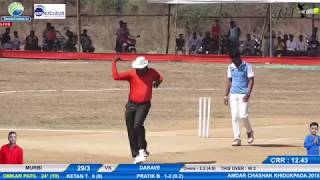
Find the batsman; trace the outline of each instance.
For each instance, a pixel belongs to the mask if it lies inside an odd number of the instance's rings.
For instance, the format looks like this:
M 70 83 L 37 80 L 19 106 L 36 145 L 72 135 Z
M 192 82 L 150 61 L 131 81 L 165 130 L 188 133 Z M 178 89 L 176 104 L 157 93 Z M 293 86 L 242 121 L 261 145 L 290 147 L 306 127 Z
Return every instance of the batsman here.
M 114 80 L 124 80 L 129 82 L 130 87 L 130 91 L 126 108 L 125 114 L 127 130 L 128 134 L 132 157 L 134 158 L 134 164 L 142 163 L 146 160 L 150 153 L 147 150 L 147 144 L 145 132 L 144 123 L 151 106 L 152 92 L 153 87 L 158 88 L 161 83 L 162 83 L 163 79 L 162 75 L 154 69 L 148 67 L 148 61 L 143 56 L 139 56 L 133 61 L 132 66 L 133 69 L 126 71 L 127 72 L 118 73 L 117 66 L 117 62 L 122 60 L 120 58 L 116 58 L 112 63 L 112 71 Z

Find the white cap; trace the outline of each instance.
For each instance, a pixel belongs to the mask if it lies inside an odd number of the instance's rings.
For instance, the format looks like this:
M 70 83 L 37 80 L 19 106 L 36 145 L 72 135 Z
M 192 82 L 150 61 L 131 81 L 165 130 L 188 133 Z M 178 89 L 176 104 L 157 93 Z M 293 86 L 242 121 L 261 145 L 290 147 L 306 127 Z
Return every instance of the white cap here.
M 146 58 L 142 56 L 140 56 L 136 58 L 134 62 L 133 60 L 132 67 L 132 68 L 137 69 L 142 69 L 146 67 L 147 65 L 148 67 L 148 60 L 144 59 Z

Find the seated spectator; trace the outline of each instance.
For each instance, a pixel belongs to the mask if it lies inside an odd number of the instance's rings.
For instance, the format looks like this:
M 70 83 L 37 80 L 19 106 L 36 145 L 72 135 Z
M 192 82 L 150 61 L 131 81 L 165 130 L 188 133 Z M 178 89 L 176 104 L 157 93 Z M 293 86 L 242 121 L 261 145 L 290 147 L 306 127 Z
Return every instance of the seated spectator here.
M 286 47 L 285 43 L 281 37 L 279 36 L 277 39 L 277 43 L 275 47 L 275 55 L 279 57 L 283 56 L 286 52 Z
M 200 40 L 197 36 L 197 33 L 195 32 L 193 32 L 193 34 L 191 38 L 189 39 L 188 44 L 188 50 L 189 54 L 197 54 L 201 45 L 201 38 Z
M 19 36 L 17 31 L 14 31 L 14 37 L 12 41 L 12 50 L 20 50 L 20 46 L 22 45 L 22 40 Z
M 92 44 L 91 38 L 90 37 L 87 33 L 87 31 L 88 30 L 84 29 L 82 34 L 80 36 L 80 42 L 82 46 L 82 51 L 85 52 L 94 52 L 95 49 L 93 45 Z
M 297 55 L 302 56 L 306 55 L 307 53 L 307 44 L 304 40 L 303 35 L 299 35 L 299 40 L 297 42 Z
M 247 34 L 247 39 L 244 41 L 243 46 L 240 47 L 240 50 L 241 54 L 247 55 L 251 55 L 252 56 L 256 54 L 255 50 L 255 46 L 256 42 L 252 39 L 250 34 Z
M 60 31 L 56 31 L 56 36 L 57 38 L 55 46 L 55 51 L 62 51 L 64 47 L 65 42 L 66 44 L 66 39 Z
M 70 31 L 68 27 L 66 27 L 65 30 L 66 30 L 65 34 L 67 38 L 64 48 L 64 51 L 71 52 L 76 52 L 77 50 L 77 48 L 75 47 L 77 43 L 78 39 L 77 35 L 71 31 Z
M 31 30 L 29 35 L 26 37 L 25 44 L 25 50 L 40 50 L 40 47 L 38 43 L 38 37 L 36 36 L 34 31 L 32 30 Z
M 184 36 L 183 34 L 179 34 L 178 38 L 176 38 L 176 53 L 177 55 L 180 51 L 183 55 L 184 54 L 186 53 L 185 42 Z
M 202 52 L 200 53 L 207 54 L 212 54 L 213 52 L 214 41 L 213 40 L 211 37 L 210 32 L 206 32 L 205 36 L 202 40 Z
M 57 38 L 57 36 L 56 31 L 54 26 L 51 26 L 47 32 L 47 45 L 48 51 L 55 51 L 54 45 L 55 45 Z
M 285 50 L 284 55 L 288 54 L 287 53 L 287 42 L 289 38 L 287 34 L 284 34 L 283 39 L 284 44 L 285 42 Z
M 9 132 L 8 137 L 8 139 L 9 143 L 2 146 L 1 150 L 0 151 L 0 164 L 23 164 L 23 149 L 16 144 L 17 136 L 16 132 Z
M 287 47 L 287 54 L 288 56 L 292 56 L 296 55 L 297 45 L 296 41 L 294 41 L 294 37 L 293 34 L 290 34 L 289 37 L 289 41 L 288 39 L 286 43 Z
M 318 40 L 317 41 L 316 36 L 312 36 L 311 39 L 311 41 L 309 41 L 308 48 L 308 56 L 318 56 L 319 54 L 319 48 L 320 44 Z
M 1 41 L 1 45 L 3 49 L 12 49 L 11 39 L 10 34 L 10 28 L 6 28 L 5 31 L 6 32 L 2 34 Z

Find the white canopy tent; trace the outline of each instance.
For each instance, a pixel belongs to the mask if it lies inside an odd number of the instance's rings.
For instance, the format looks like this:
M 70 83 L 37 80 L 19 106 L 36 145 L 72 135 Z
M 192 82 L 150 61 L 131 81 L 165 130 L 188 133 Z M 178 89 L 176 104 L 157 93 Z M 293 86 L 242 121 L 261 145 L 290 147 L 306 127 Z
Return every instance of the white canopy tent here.
M 272 3 L 320 3 L 320 0 L 148 0 L 148 3 L 154 3 L 169 4 L 169 14 L 171 14 L 170 9 L 171 11 L 171 5 L 176 4 L 174 5 L 183 4 L 206 4 L 225 3 L 268 3 L 269 5 L 269 18 L 270 24 L 269 22 L 270 36 L 269 34 L 270 40 L 270 51 L 269 53 L 271 57 L 272 55 L 272 22 Z M 168 35 L 167 50 L 167 54 L 168 52 L 170 35 L 169 37 L 170 21 L 170 16 L 168 19 Z

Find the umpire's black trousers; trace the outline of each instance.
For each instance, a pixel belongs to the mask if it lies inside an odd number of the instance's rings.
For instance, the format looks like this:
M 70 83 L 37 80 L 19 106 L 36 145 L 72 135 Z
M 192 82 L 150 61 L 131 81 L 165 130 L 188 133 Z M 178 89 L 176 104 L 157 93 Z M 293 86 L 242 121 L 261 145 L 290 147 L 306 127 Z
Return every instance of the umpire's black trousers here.
M 145 133 L 144 122 L 151 106 L 151 102 L 143 103 L 135 103 L 131 101 L 129 101 L 126 105 L 125 118 L 126 116 L 126 123 L 128 134 L 130 145 L 132 156 L 132 157 L 136 157 L 138 154 L 140 149 L 146 149 L 147 147 L 147 143 L 145 137 Z

